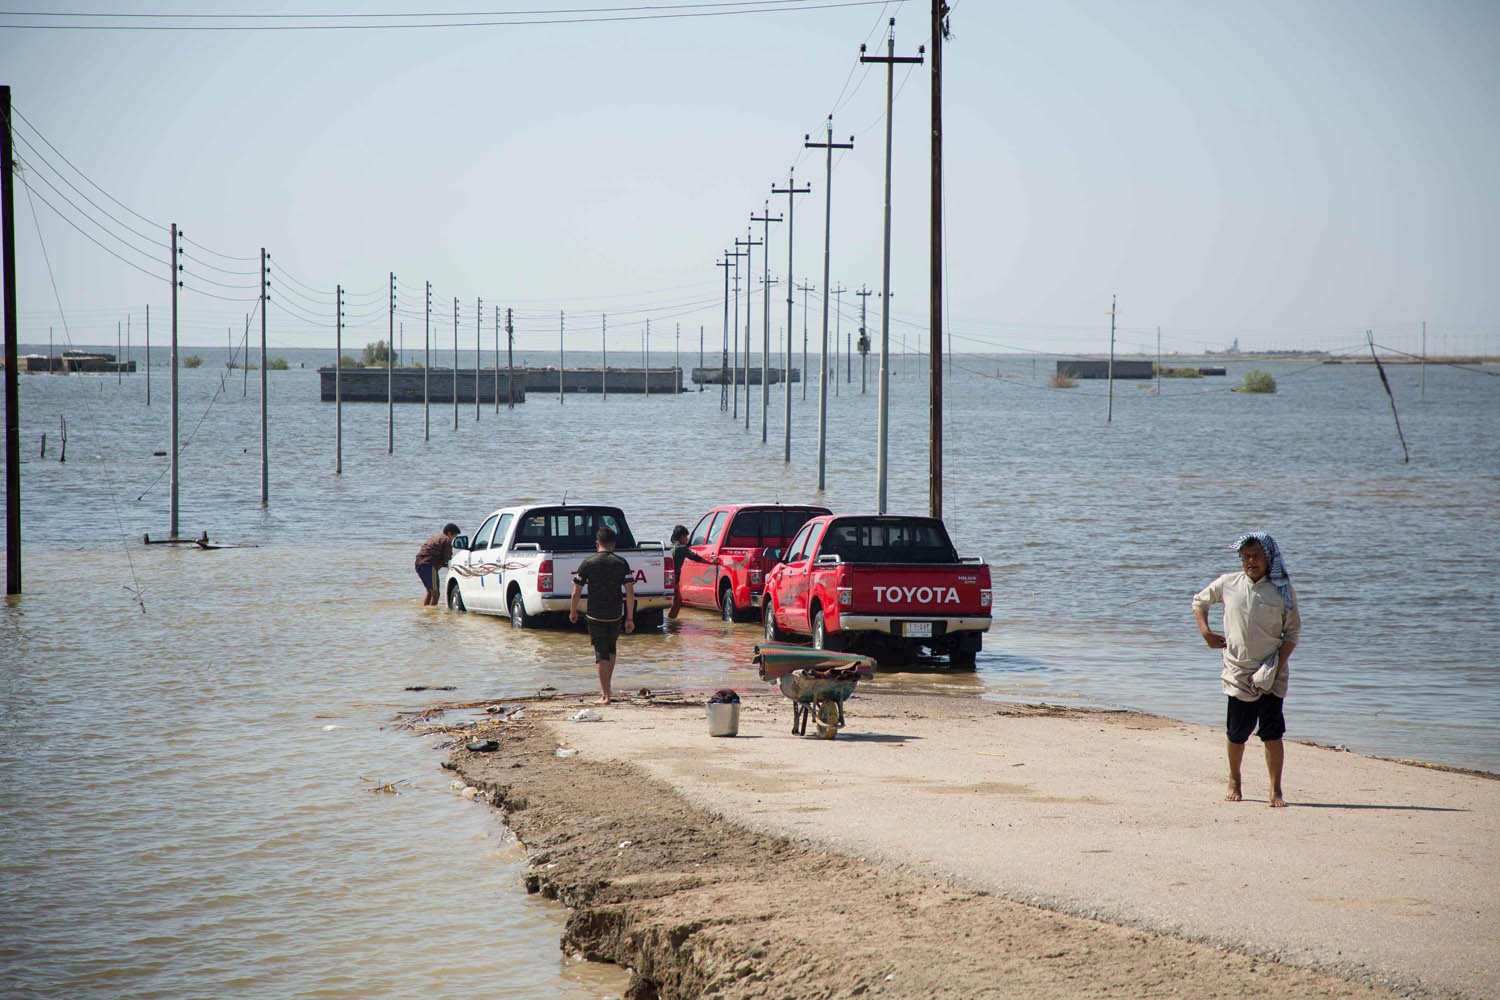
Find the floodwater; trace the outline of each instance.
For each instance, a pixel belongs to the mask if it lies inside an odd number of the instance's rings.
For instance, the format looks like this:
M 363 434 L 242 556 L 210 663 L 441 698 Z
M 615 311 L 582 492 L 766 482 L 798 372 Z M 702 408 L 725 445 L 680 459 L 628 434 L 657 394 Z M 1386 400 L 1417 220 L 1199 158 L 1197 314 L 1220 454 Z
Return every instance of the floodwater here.
M 334 472 L 334 406 L 318 402 L 317 352 L 289 352 L 293 370 L 271 373 L 270 506 L 260 507 L 258 382 L 206 368 L 182 372 L 181 533 L 238 546 L 212 551 L 140 544 L 167 531 L 168 396 L 163 354 L 153 354 L 152 407 L 144 406 L 144 375 L 21 378 L 25 595 L 3 608 L 4 701 L 0 706 L 1 992 L 8 996 L 596 997 L 620 992 L 624 975 L 573 961 L 557 948 L 565 911 L 523 893 L 524 858 L 491 812 L 454 794 L 433 743 L 394 726 L 397 713 L 436 702 L 516 699 L 547 685 L 582 696 L 594 685 L 586 635 L 571 631 L 513 631 L 505 620 L 421 608 L 414 548 L 449 519 L 471 530 L 494 506 L 567 497 L 619 504 L 639 538 L 659 538 L 721 500 L 770 499 L 865 511 L 875 507 L 875 369 L 828 401 L 827 491 L 817 492 L 817 386 L 793 385 L 793 461 L 783 463 L 781 386 L 772 387 L 768 443 L 760 444 L 760 388 L 752 390 L 751 428 L 720 409 L 718 388 L 666 398 L 534 395 L 513 409 L 434 406 L 425 443 L 421 405 L 396 406 L 394 454 L 388 454 L 385 405 L 344 407 L 342 476 Z M 1500 772 L 1500 619 L 1493 569 L 1500 552 L 1500 368 L 1466 371 L 1404 366 L 1389 371 L 1412 461 L 1403 464 L 1390 406 L 1372 366 L 1258 362 L 1281 382 L 1275 396 L 1229 393 L 1251 364 L 1230 361 L 1228 378 L 1116 384 L 1109 424 L 1103 382 L 1048 390 L 1049 360 L 961 356 L 945 386 L 945 514 L 961 553 L 986 557 L 995 573 L 995 621 L 975 673 L 881 675 L 860 690 L 925 687 L 1005 699 L 1134 708 L 1215 726 L 1222 718 L 1217 656 L 1196 635 L 1190 595 L 1238 562 L 1227 546 L 1244 529 L 1276 535 L 1303 605 L 1304 636 L 1291 664 L 1289 737 Z M 698 692 L 758 685 L 748 661 L 760 628 L 689 610 L 674 629 L 624 639 L 616 689 Z M 927 384 L 915 357 L 892 381 L 889 508 L 927 510 Z M 68 461 L 56 460 L 65 418 Z

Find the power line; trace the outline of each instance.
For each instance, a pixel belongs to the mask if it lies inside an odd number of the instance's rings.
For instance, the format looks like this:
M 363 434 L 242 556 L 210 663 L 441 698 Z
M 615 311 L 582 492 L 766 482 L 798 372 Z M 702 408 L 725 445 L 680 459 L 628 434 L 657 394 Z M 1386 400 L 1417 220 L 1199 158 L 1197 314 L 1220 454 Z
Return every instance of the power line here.
M 205 23 L 60 23 L 0 23 L 0 28 L 39 30 L 90 31 L 290 31 L 397 30 L 492 27 L 516 27 L 629 22 L 780 13 L 885 5 L 888 0 L 750 0 L 743 3 L 700 4 L 646 7 L 580 9 L 573 11 L 468 12 L 391 14 L 276 15 L 110 14 L 75 12 L 0 11 L 0 17 L 97 18 L 108 20 L 150 19 L 154 21 L 184 21 L 218 19 L 236 19 L 249 22 L 237 24 Z M 455 17 L 501 18 L 489 20 L 437 20 L 408 23 L 380 23 L 371 19 L 451 18 Z M 275 18 L 322 19 L 332 23 L 306 24 L 260 23 Z M 539 15 L 575 12 L 578 16 L 544 17 Z M 335 19 L 364 18 L 361 23 Z M 695 9 L 705 7 L 724 7 L 733 9 Z

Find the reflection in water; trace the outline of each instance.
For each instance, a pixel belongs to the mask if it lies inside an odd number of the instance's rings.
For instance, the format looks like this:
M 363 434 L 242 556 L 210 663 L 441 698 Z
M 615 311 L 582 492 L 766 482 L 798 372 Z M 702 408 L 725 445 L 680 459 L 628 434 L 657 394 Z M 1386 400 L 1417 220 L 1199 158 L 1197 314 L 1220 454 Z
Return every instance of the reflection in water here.
M 471 530 L 499 504 L 578 497 L 621 505 L 639 537 L 658 537 L 724 500 L 818 502 L 840 511 L 870 510 L 875 489 L 869 454 L 875 397 L 850 393 L 829 401 L 828 492 L 814 490 L 816 398 L 794 401 L 794 461 L 781 462 L 779 408 L 768 447 L 717 411 L 717 394 L 557 401 L 545 395 L 422 442 L 420 406 L 396 409 L 396 455 L 386 454 L 385 407 L 344 408 L 344 475 L 331 474 L 331 406 L 319 403 L 315 371 L 273 372 L 271 506 L 258 505 L 258 399 L 213 398 L 217 372 L 183 372 L 184 411 L 204 415 L 182 457 L 182 533 L 259 546 L 210 552 L 138 543 L 165 531 L 164 407 L 144 408 L 139 382 L 44 376 L 22 379 L 22 441 L 33 442 L 67 416 L 72 446 L 66 465 L 23 448 L 26 596 L 0 609 L 5 684 L 0 723 L 3 956 L 9 994 L 447 996 L 483 991 L 498 998 L 595 996 L 621 987 L 573 970 L 557 950 L 561 911 L 525 896 L 493 815 L 452 795 L 428 742 L 388 728 L 396 713 L 434 703 L 520 698 L 547 686 L 589 697 L 597 680 L 582 630 L 511 630 L 507 620 L 424 608 L 411 563 L 417 544 L 450 519 Z M 1196 635 L 1189 596 L 1231 565 L 1227 543 L 1247 527 L 1269 529 L 1283 545 L 1306 622 L 1286 708 L 1293 735 L 1374 752 L 1499 770 L 1500 606 L 1487 581 L 1500 554 L 1500 395 L 1492 378 L 1429 370 L 1425 405 L 1402 410 L 1413 462 L 1392 460 L 1387 401 L 1371 373 L 1345 366 L 1301 372 L 1265 363 L 1282 385 L 1273 398 L 1211 391 L 1116 396 L 1114 423 L 1102 426 L 1100 387 L 1047 391 L 1027 360 L 986 359 L 979 369 L 1017 376 L 1003 381 L 964 370 L 947 386 L 945 516 L 961 554 L 984 556 L 993 567 L 995 623 L 974 672 L 882 671 L 857 692 L 945 693 L 1136 708 L 1217 726 L 1223 716 L 1216 655 Z M 762 630 L 691 609 L 665 631 L 622 639 L 616 688 L 698 696 L 723 686 L 761 690 L 750 656 Z M 926 387 L 917 379 L 892 383 L 890 510 L 926 512 Z M 1258 441 L 1218 431 L 1254 418 L 1282 436 L 1273 462 Z M 1414 396 L 1416 372 L 1390 372 L 1397 399 Z M 1442 607 L 1443 627 L 1431 628 L 1421 609 Z M 373 795 L 369 788 L 394 781 L 402 795 Z

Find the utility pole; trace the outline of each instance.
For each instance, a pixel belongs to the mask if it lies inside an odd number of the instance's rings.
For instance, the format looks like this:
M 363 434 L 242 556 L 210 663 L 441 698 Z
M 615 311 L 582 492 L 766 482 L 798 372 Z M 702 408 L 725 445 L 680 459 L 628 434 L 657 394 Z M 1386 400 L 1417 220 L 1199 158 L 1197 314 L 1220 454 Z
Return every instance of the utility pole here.
M 676 377 L 676 385 L 674 388 L 674 392 L 680 393 L 681 389 L 680 341 L 680 322 L 674 325 L 674 370 Z
M 784 442 L 784 462 L 789 463 L 791 450 L 791 387 L 792 353 L 791 340 L 794 281 L 793 277 L 794 221 L 795 195 L 810 193 L 810 184 L 799 189 L 795 184 L 794 168 L 790 168 L 787 188 L 777 189 L 773 181 L 771 193 L 776 194 L 786 193 L 788 197 L 787 221 L 788 225 L 788 265 L 786 274 L 787 288 L 787 322 L 785 338 Z
M 1419 399 L 1425 402 L 1425 365 L 1427 353 L 1426 348 L 1426 322 L 1425 319 L 1422 323 L 1421 359 L 1420 376 L 1420 390 Z
M 453 300 L 453 319 L 454 341 L 452 377 L 453 431 L 457 431 L 458 425 L 459 392 L 458 385 L 459 357 L 459 299 L 455 296 Z
M 807 322 L 808 300 L 807 296 L 810 291 L 816 290 L 816 286 L 809 284 L 796 285 L 796 290 L 804 293 L 804 324 L 802 380 L 802 399 L 806 400 L 807 386 L 810 375 L 808 352 L 808 327 Z
M 607 314 L 601 314 L 601 402 L 607 402 Z
M 393 454 L 394 427 L 393 412 L 393 367 L 394 315 L 396 288 L 396 282 L 394 272 L 389 272 L 388 325 L 387 358 L 388 392 L 388 454 Z
M 728 368 L 729 294 L 729 271 L 730 265 L 726 251 L 723 259 L 715 264 L 724 269 L 723 331 L 723 341 L 721 365 L 721 395 L 720 406 L 721 412 L 728 410 L 729 406 L 728 396 L 729 374 Z
M 1112 295 L 1111 311 L 1109 315 L 1111 322 L 1110 331 L 1109 358 L 1107 370 L 1107 398 L 1106 423 L 1112 422 L 1112 386 L 1116 323 L 1116 296 Z
M 836 326 L 833 340 L 834 344 L 833 382 L 836 396 L 839 394 L 839 381 L 837 372 L 838 364 L 838 359 L 841 331 L 841 315 L 842 311 L 841 296 L 846 290 L 840 282 L 838 288 L 832 290 L 836 298 L 835 314 Z M 847 350 L 844 355 L 847 357 Z
M 929 423 L 930 427 L 929 462 L 929 516 L 941 519 L 943 502 L 943 472 L 942 289 L 943 202 L 942 197 L 942 117 L 941 72 L 942 42 L 949 35 L 948 15 L 950 6 L 943 0 L 932 0 L 931 36 L 934 48 L 931 69 L 930 271 Z
M 866 361 L 870 346 L 866 323 L 866 311 L 867 299 L 872 293 L 863 283 L 861 289 L 854 293 L 861 299 L 860 306 L 861 315 L 859 331 L 858 353 L 861 357 L 861 394 L 866 394 Z
M 769 296 L 770 282 L 768 269 L 769 249 L 763 249 L 763 341 L 762 364 L 762 405 L 761 438 L 763 444 L 767 443 L 769 387 Z M 769 226 L 770 222 L 782 222 L 782 216 L 769 217 L 768 199 L 763 204 L 763 214 L 759 218 L 751 214 L 750 221 L 761 221 L 763 225 L 763 246 L 768 246 Z
M 645 397 L 649 399 L 649 349 L 650 327 L 650 320 L 648 317 L 645 322 L 645 328 L 643 340 L 644 348 L 643 354 L 644 360 L 644 385 L 643 389 Z
M 342 432 L 341 409 L 341 341 L 343 310 L 342 285 L 336 285 L 336 351 L 335 374 L 336 434 L 335 475 L 341 475 L 341 454 Z
M 507 356 L 507 408 L 514 408 L 513 373 L 513 336 L 512 313 L 511 307 L 506 308 Z
M 183 284 L 180 275 L 184 267 L 179 259 L 183 252 L 179 244 L 180 232 L 176 223 L 171 223 L 171 251 L 170 266 L 171 294 L 170 411 L 170 446 L 171 452 L 169 494 L 169 538 L 177 538 L 179 528 L 179 442 L 180 438 L 179 401 L 178 293 Z
M 737 420 L 739 415 L 739 329 L 738 325 L 740 280 L 739 259 L 751 256 L 748 250 L 726 251 L 726 257 L 734 258 L 733 292 L 733 363 L 731 369 L 732 417 Z M 743 244 L 736 237 L 733 243 L 737 247 Z M 746 269 L 748 275 L 748 260 Z
M 882 295 L 882 316 L 877 444 L 877 513 L 885 514 L 887 510 L 887 475 L 889 400 L 889 325 L 892 140 L 893 136 L 892 114 L 894 78 L 894 66 L 898 63 L 921 64 L 923 48 L 919 46 L 919 55 L 915 57 L 897 57 L 894 53 L 894 17 L 889 22 L 886 57 L 868 56 L 862 43 L 860 58 L 861 63 L 884 63 L 887 67 L 886 146 L 884 201 Z M 934 0 L 935 5 L 941 5 L 941 0 Z
M 500 309 L 496 305 L 494 327 L 495 334 L 494 399 L 494 412 L 498 415 L 499 408 L 500 386 L 499 364 L 500 344 Z
M 424 442 L 430 440 L 429 387 L 430 357 L 430 348 L 431 336 L 430 331 L 432 298 L 430 281 L 425 281 L 424 342 L 423 384 L 424 422 Z
M 150 340 L 150 305 L 148 302 L 145 307 L 146 379 L 146 405 L 149 409 L 151 403 L 151 363 Z M 262 318 L 263 330 L 265 323 L 265 285 L 264 268 L 266 256 L 263 248 L 262 253 L 263 279 Z M 49 352 L 48 371 L 51 372 L 51 348 L 49 342 Z
M 1156 364 L 1155 368 L 1156 382 L 1156 392 L 1158 399 L 1160 399 L 1161 383 L 1161 329 L 1159 325 L 1156 329 Z
M 480 418 L 480 384 L 482 329 L 482 297 L 476 297 L 476 352 L 474 401 L 475 405 L 475 419 L 477 423 Z
M 746 250 L 746 315 L 744 351 L 744 379 L 745 401 L 744 426 L 748 431 L 750 424 L 750 399 L 749 380 L 751 345 L 751 309 L 753 286 L 752 254 L 754 246 L 764 246 L 764 240 L 755 242 L 748 226 L 747 239 L 743 241 L 736 240 L 736 246 L 744 246 Z M 763 249 L 763 271 L 766 265 L 766 254 Z
M 260 304 L 261 324 L 261 362 L 260 375 L 261 389 L 260 424 L 261 480 L 261 506 L 268 506 L 268 386 L 267 363 L 267 318 L 269 270 L 266 249 L 261 247 L 261 300 Z M 147 313 L 148 406 L 149 402 L 149 303 Z
M 6 595 L 18 595 L 22 593 L 21 476 L 18 358 L 19 333 L 16 288 L 13 187 L 13 143 L 10 86 L 0 84 L 0 263 L 3 267 L 4 359 L 5 400 L 6 508 Z M 175 291 L 176 282 L 174 254 L 173 282 Z M 49 347 L 48 369 L 50 374 L 51 356 Z
M 704 353 L 704 327 L 700 324 L 700 360 L 699 371 L 701 376 L 703 372 L 705 358 Z M 700 380 L 698 383 L 698 391 L 703 392 L 703 384 Z
M 832 137 L 832 113 L 826 120 L 826 141 L 821 143 L 811 143 L 809 134 L 804 136 L 804 148 L 825 148 L 825 245 L 823 275 L 822 336 L 820 358 L 819 404 L 818 488 L 821 493 L 825 487 L 827 396 L 829 327 L 828 321 L 831 226 L 831 183 L 832 153 L 834 149 L 852 149 L 854 136 L 850 135 L 849 143 L 835 143 Z M 804 319 L 804 359 L 806 356 L 806 323 Z M 804 399 L 807 385 L 804 381 Z
M 564 406 L 564 375 L 565 353 L 564 349 L 565 317 L 564 311 L 560 310 L 559 315 L 559 404 Z

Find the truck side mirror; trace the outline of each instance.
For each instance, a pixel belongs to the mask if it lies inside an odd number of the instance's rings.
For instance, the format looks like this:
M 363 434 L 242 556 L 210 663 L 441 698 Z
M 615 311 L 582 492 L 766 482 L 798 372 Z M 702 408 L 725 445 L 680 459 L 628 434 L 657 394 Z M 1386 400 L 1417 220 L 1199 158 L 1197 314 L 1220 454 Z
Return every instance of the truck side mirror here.
M 469 547 L 469 538 L 465 535 L 459 535 L 454 537 L 452 544 L 453 550 L 467 550 Z

